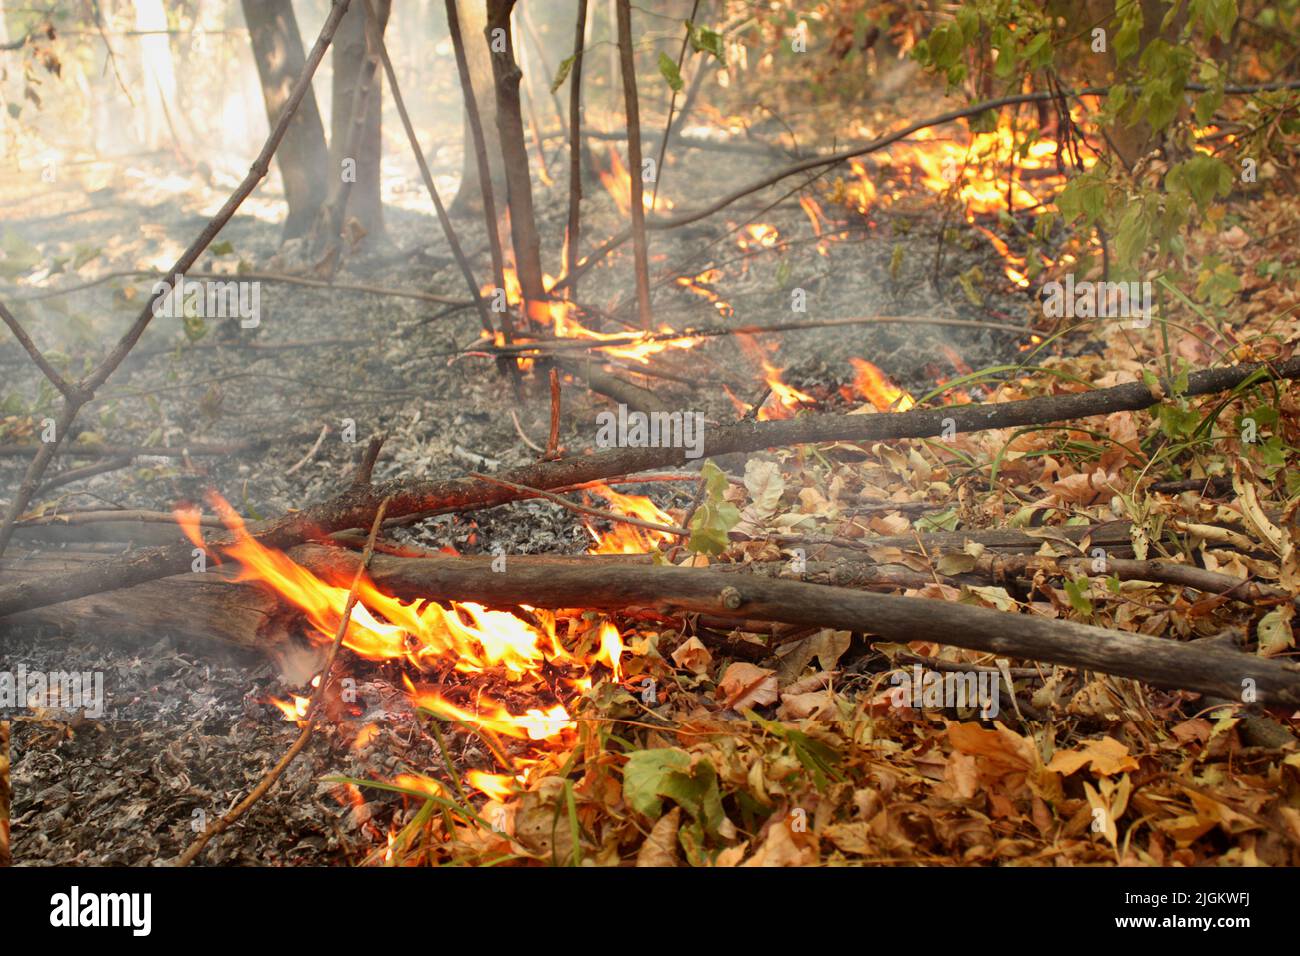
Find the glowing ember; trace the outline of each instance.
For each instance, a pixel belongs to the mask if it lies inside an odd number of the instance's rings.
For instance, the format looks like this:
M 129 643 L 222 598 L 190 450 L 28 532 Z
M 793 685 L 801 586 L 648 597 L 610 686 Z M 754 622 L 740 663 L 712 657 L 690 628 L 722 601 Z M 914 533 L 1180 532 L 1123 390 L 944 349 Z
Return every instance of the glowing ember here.
M 737 236 L 737 243 L 740 249 L 745 251 L 774 248 L 780 240 L 780 233 L 774 225 L 768 224 L 749 224 L 743 228 Z

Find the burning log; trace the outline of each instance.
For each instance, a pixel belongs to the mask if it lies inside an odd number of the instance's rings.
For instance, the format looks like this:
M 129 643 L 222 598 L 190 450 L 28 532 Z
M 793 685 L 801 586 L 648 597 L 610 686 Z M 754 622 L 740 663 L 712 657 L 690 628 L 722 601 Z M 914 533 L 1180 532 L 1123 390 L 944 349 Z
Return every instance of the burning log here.
M 959 433 L 1072 420 L 1119 411 L 1141 410 L 1157 404 L 1173 391 L 1173 383 L 1163 380 L 1155 390 L 1139 382 L 1088 391 L 989 404 L 978 403 L 876 415 L 818 415 L 766 422 L 744 421 L 705 432 L 703 453 L 713 456 L 793 444 L 838 441 L 866 441 L 939 436 L 949 429 Z M 473 478 L 432 480 L 396 480 L 377 485 L 353 486 L 332 500 L 275 521 L 261 523 L 249 529 L 255 538 L 267 547 L 286 548 L 339 531 L 368 526 L 381 500 L 392 498 L 388 513 L 396 518 L 419 513 L 445 513 L 493 506 L 517 499 L 521 493 Z M 0 616 L 187 571 L 192 557 L 189 544 L 142 551 L 117 560 L 101 562 L 63 577 L 0 586 Z M 690 448 L 630 447 L 528 465 L 497 476 L 514 484 L 547 490 L 686 462 Z M 1249 382 L 1300 378 L 1300 356 L 1276 364 L 1253 363 L 1198 371 L 1189 375 L 1181 395 L 1194 396 L 1231 390 Z M 231 543 L 226 536 L 213 539 L 214 546 Z
M 1243 688 L 1254 687 L 1262 704 L 1293 706 L 1300 704 L 1300 664 L 1257 657 L 1222 648 L 1204 648 L 1153 637 L 1029 615 L 1015 615 L 954 602 L 873 594 L 836 587 L 773 579 L 764 575 L 660 566 L 623 559 L 608 561 L 586 557 L 513 557 L 505 573 L 493 573 L 493 558 L 439 556 L 414 559 L 375 555 L 369 573 L 378 590 L 402 600 L 471 601 L 494 607 L 578 608 L 611 611 L 645 607 L 667 615 L 698 614 L 741 620 L 761 620 L 861 632 L 896 642 L 929 641 L 1011 657 L 1065 665 L 1134 679 L 1159 687 L 1188 690 L 1234 700 L 1242 699 Z M 316 545 L 305 545 L 289 553 L 295 562 L 323 580 L 344 580 L 356 571 L 358 559 L 354 553 Z
M 166 635 L 185 643 L 215 642 L 261 653 L 272 652 L 287 645 L 293 615 L 275 595 L 264 589 L 235 583 L 234 566 L 212 567 L 206 572 L 175 576 L 31 610 L 6 618 L 6 625 L 41 625 L 58 627 L 61 631 L 151 643 Z M 50 555 L 5 558 L 0 564 L 0 573 L 8 580 L 36 580 L 75 572 L 102 560 L 102 555 L 73 552 L 60 552 Z

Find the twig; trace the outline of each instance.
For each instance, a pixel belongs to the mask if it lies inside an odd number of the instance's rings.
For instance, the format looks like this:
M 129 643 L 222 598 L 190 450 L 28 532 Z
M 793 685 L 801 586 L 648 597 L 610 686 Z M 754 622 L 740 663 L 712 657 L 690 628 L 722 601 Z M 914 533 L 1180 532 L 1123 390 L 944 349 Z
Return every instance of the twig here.
M 490 339 L 494 337 L 494 331 L 486 304 L 482 297 L 470 265 L 438 193 L 404 102 L 397 79 L 371 0 L 361 0 L 365 5 L 366 16 L 376 39 L 376 48 L 387 77 L 390 91 L 426 188 L 434 205 L 437 217 L 456 261 L 465 280 L 479 315 L 483 327 Z
M 510 414 L 517 433 L 526 446 L 545 459 L 547 454 L 546 450 L 531 440 L 524 431 L 515 409 L 511 407 Z
M 588 8 L 588 0 L 579 0 L 575 29 L 574 52 L 570 75 L 569 133 L 570 160 L 569 169 L 569 198 L 565 253 L 565 277 L 576 274 L 579 251 L 582 185 L 582 75 Z M 578 291 L 576 278 L 570 285 L 570 295 L 576 298 Z
M 62 377 L 49 363 L 18 321 L 4 305 L 0 302 L 0 318 L 10 329 L 13 334 L 44 375 L 66 399 L 70 399 L 75 391 L 74 386 Z
M 222 833 L 235 823 L 272 788 L 288 767 L 311 739 L 320 704 L 323 698 L 336 657 L 349 626 L 352 613 L 358 598 L 358 586 L 373 556 L 375 543 L 388 503 L 386 498 L 378 507 L 363 554 L 352 579 L 346 603 L 320 675 L 320 680 L 312 695 L 303 727 L 298 737 L 285 754 L 243 801 L 205 830 L 188 848 L 177 861 L 176 866 L 185 867 L 195 859 L 212 839 Z
M 647 334 L 638 332 L 604 339 L 597 343 L 578 339 L 546 339 L 496 348 L 476 343 L 473 350 L 492 354 L 503 352 L 511 354 L 544 354 L 557 351 L 596 351 L 609 348 L 620 348 L 647 343 L 682 342 L 721 336 L 791 332 L 815 329 L 870 324 L 928 325 L 948 327 L 985 329 L 1019 335 L 1027 335 L 1033 332 L 1031 327 L 991 322 L 922 316 L 874 316 L 868 317 L 751 325 L 688 328 L 678 331 Z
M 288 469 L 285 473 L 286 476 L 294 474 L 313 459 L 330 430 L 328 425 L 323 425 L 315 442 L 303 458 Z
M 12 537 L 15 521 L 25 510 L 41 481 L 42 476 L 68 433 L 81 408 L 92 400 L 96 390 L 106 382 L 136 344 L 154 318 L 156 307 L 170 290 L 161 286 L 150 297 L 132 325 L 107 357 L 67 395 L 55 424 L 54 440 L 41 445 L 26 472 L 0 524 L 0 556 Z M 288 129 L 298 107 L 310 86 L 311 80 L 351 0 L 333 0 L 331 10 L 275 125 L 245 178 L 199 235 L 181 255 L 168 274 L 181 276 L 191 267 L 260 181 L 268 174 L 270 161 Z
M 672 134 L 678 91 L 675 87 L 671 93 L 668 115 L 662 140 L 660 144 L 655 167 L 655 177 L 652 193 L 651 209 L 655 209 L 661 180 L 663 175 L 667 147 Z M 690 28 L 695 24 L 699 8 L 699 0 L 693 0 L 692 10 L 687 22 L 686 31 L 683 37 L 676 63 L 677 72 L 679 77 L 683 65 L 690 38 Z
M 529 497 L 543 498 L 575 512 L 682 537 L 689 537 L 690 533 L 688 529 L 676 526 L 665 525 L 607 511 L 580 504 L 543 490 L 513 483 L 508 481 L 479 473 L 472 473 L 476 478 L 505 487 Z
M 550 429 L 544 458 L 551 460 L 557 458 L 558 440 L 560 426 L 561 406 L 561 390 L 558 371 L 553 365 L 549 371 L 550 395 Z
M 53 489 L 80 480 L 131 466 L 135 459 L 130 456 L 121 456 L 97 464 L 74 468 L 56 475 L 44 482 L 37 491 L 35 495 L 40 496 Z
M 262 272 L 244 272 L 233 274 L 206 272 L 186 272 L 186 277 L 194 279 L 239 280 L 289 284 L 334 290 L 353 291 L 376 295 L 411 299 L 461 307 L 472 305 L 471 301 L 414 290 L 388 288 L 365 284 L 345 283 L 322 279 L 278 273 Z M 94 279 L 61 288 L 44 290 L 31 295 L 14 298 L 19 302 L 32 301 L 64 295 L 90 288 L 116 278 L 137 277 L 169 278 L 170 275 L 150 270 L 118 270 L 106 273 Z
M 633 240 L 638 312 L 641 328 L 647 332 L 653 327 L 648 267 L 648 249 L 643 198 L 641 136 L 634 53 L 632 44 L 630 0 L 616 0 L 618 40 L 628 135 L 628 159 L 630 190 L 631 231 Z

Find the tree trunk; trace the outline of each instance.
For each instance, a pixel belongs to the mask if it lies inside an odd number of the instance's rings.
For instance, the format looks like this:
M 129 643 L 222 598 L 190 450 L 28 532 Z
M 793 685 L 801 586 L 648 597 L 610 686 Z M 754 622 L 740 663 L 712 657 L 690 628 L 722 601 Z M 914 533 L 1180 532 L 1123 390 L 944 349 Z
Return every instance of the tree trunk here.
M 276 155 L 276 161 L 283 180 L 289 210 L 282 237 L 287 240 L 302 235 L 312 227 L 326 193 L 322 187 L 330 175 L 323 126 L 314 95 L 309 89 L 293 118 Z M 287 101 L 294 82 L 303 69 L 305 62 L 304 48 L 290 0 L 240 0 L 259 73 L 269 124 L 274 127 Z
M 524 134 L 520 100 L 520 82 L 523 77 L 514 57 L 511 24 L 511 14 L 516 0 L 488 0 L 488 23 L 486 32 L 496 89 L 496 121 L 505 168 L 512 237 L 518 276 L 526 306 L 530 313 L 548 297 L 543 284 L 539 243 L 531 191 L 530 166 Z
M 478 108 L 491 174 L 493 195 L 500 198 L 506 196 L 506 176 L 497 124 L 497 107 L 490 50 L 483 38 L 487 23 L 485 0 L 455 0 L 475 98 Z M 450 208 L 451 213 L 458 216 L 481 215 L 483 211 L 481 187 L 472 134 L 467 113 L 463 119 L 463 156 L 460 186 Z
M 357 156 L 347 156 L 355 99 L 368 53 L 365 29 L 366 16 L 364 2 L 357 0 L 349 8 L 335 37 L 332 56 L 333 67 L 330 146 L 331 176 L 341 176 L 345 159 L 353 160 L 355 177 L 342 216 L 355 218 L 371 237 L 380 237 L 384 232 L 381 192 L 382 116 L 382 78 L 371 68 L 372 79 L 366 87 L 365 120 Z M 391 12 L 392 0 L 376 0 L 374 8 L 381 27 L 386 27 Z
M 65 632 L 91 634 L 106 640 L 154 642 L 164 635 L 195 644 L 211 641 L 271 655 L 287 646 L 294 613 L 266 588 L 236 585 L 237 566 L 230 564 L 205 571 L 166 578 L 125 589 L 68 601 L 8 617 L 6 627 L 24 625 L 54 626 Z M 60 552 L 27 558 L 9 557 L 0 562 L 0 572 L 9 581 L 68 573 L 104 558 L 96 553 Z

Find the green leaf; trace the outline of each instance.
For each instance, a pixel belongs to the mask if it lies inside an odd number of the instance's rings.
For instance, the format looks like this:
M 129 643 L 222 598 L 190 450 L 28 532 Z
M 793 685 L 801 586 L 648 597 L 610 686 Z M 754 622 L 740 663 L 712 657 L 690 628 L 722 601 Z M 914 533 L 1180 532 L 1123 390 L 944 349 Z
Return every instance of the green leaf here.
M 564 83 L 571 71 L 576 59 L 576 55 L 571 55 L 560 62 L 556 75 L 551 84 L 551 93 L 555 94 Z
M 729 542 L 727 534 L 740 520 L 740 513 L 736 506 L 724 499 L 729 483 L 724 473 L 709 460 L 701 469 L 706 488 L 706 498 L 697 509 L 690 523 L 691 536 L 687 544 L 688 550 L 694 553 L 717 554 L 725 550 Z
M 1167 185 L 1171 192 L 1180 191 L 1190 195 L 1202 212 L 1216 197 L 1227 196 L 1233 188 L 1233 171 L 1228 165 L 1215 157 L 1204 154 L 1198 154 L 1190 159 L 1176 165 L 1170 170 L 1166 178 Z
M 659 52 L 658 65 L 660 73 L 665 79 L 673 92 L 680 92 L 684 84 L 676 63 L 665 52 Z
M 663 790 L 671 773 L 689 771 L 691 759 L 687 752 L 678 748 L 658 748 L 634 752 L 629 757 L 623 769 L 623 794 L 628 805 L 642 815 L 653 819 L 661 815 Z
M 1082 615 L 1090 618 L 1094 612 L 1092 603 L 1087 593 L 1088 579 L 1083 577 L 1065 580 L 1064 586 L 1070 603 L 1073 609 Z
M 713 55 L 721 62 L 724 58 L 724 49 L 722 35 L 710 28 L 698 26 L 691 21 L 685 21 L 690 43 L 695 52 L 704 52 Z
M 228 240 L 224 240 L 220 242 L 214 243 L 210 246 L 209 250 L 213 255 L 218 256 L 227 255 L 233 253 L 234 249 L 233 244 Z

